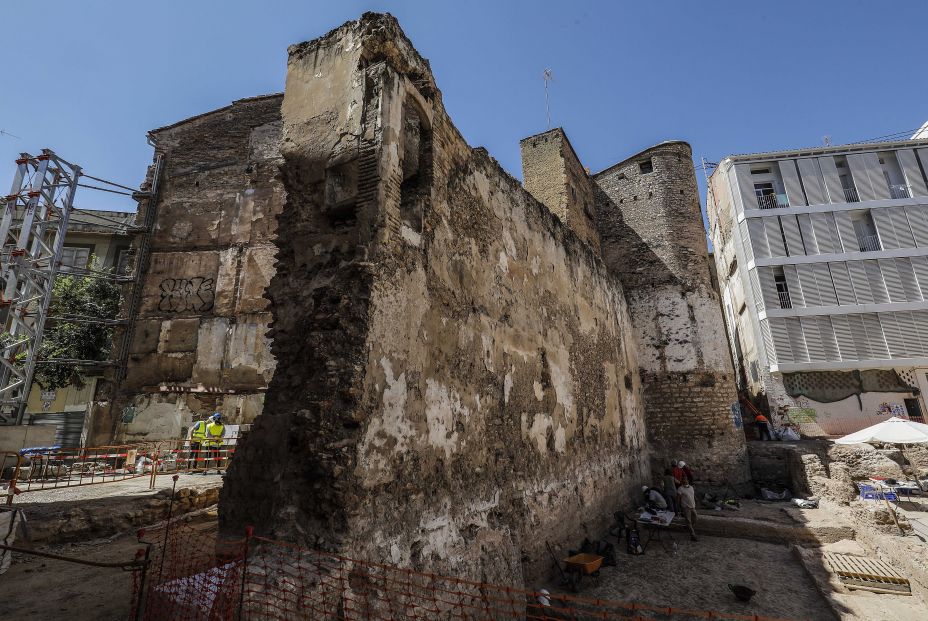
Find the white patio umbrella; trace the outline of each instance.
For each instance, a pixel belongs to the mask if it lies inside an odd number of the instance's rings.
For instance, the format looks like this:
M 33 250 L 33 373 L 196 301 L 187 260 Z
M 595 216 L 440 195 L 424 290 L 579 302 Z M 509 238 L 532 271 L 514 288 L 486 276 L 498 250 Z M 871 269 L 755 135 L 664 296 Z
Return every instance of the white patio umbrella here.
M 904 455 L 904 444 L 917 444 L 928 443 L 928 425 L 896 417 L 892 417 L 885 421 L 835 440 L 836 444 L 846 445 L 873 442 L 902 445 Z M 897 527 L 905 534 L 898 522 L 894 511 L 884 495 L 884 501 Z M 916 483 L 921 490 L 921 483 L 916 477 Z
M 855 444 L 871 442 L 880 442 L 890 444 L 911 444 L 928 443 L 928 425 L 896 417 L 892 417 L 885 421 L 835 440 L 835 444 Z

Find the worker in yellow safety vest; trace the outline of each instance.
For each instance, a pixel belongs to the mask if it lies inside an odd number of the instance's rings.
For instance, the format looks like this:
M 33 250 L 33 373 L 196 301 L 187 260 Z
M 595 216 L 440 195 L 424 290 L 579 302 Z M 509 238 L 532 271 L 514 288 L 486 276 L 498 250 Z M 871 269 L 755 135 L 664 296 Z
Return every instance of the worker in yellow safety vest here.
M 202 464 L 200 463 L 203 446 L 206 442 L 207 426 L 208 420 L 195 421 L 188 434 L 190 450 L 190 455 L 188 467 L 189 470 L 199 469 Z
M 224 461 L 222 453 L 223 438 L 225 430 L 221 420 L 221 414 L 216 412 L 206 421 L 205 428 L 205 436 L 204 445 L 207 450 L 206 468 L 204 472 L 208 472 L 211 460 L 215 458 L 217 473 L 221 473 Z

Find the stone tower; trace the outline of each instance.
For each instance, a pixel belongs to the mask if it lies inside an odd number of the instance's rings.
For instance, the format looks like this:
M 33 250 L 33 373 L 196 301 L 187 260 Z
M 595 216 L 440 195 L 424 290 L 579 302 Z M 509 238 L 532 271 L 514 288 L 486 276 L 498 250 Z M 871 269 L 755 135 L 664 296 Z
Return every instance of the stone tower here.
M 594 249 L 599 250 L 599 238 L 596 230 L 594 188 L 587 172 L 580 161 L 562 128 L 557 128 L 523 139 L 520 143 L 524 185 L 529 192 Z
M 647 428 L 657 466 L 662 467 L 674 458 L 692 462 L 701 483 L 714 487 L 741 487 L 749 479 L 743 434 L 732 367 L 718 298 L 711 284 L 707 248 L 690 145 L 680 140 L 658 144 L 592 176 L 595 187 L 599 235 L 603 260 L 622 281 L 636 333 L 640 371 L 644 390 Z

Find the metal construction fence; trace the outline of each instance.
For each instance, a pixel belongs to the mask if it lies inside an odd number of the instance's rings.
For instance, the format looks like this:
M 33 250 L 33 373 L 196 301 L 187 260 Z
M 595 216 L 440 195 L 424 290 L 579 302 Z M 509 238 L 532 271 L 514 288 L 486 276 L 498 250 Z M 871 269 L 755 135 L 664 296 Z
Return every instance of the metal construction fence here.
M 493 620 L 514 619 L 537 620 L 568 619 L 578 621 L 601 619 L 653 621 L 679 621 L 697 619 L 757 621 L 783 621 L 764 616 L 683 609 L 539 592 L 421 572 L 308 549 L 246 533 L 240 540 L 218 540 L 211 529 L 172 520 L 159 530 L 143 534 L 144 542 L 150 543 L 147 571 L 137 570 L 134 582 L 133 618 L 148 621 L 267 621 L 309 619 L 322 621 L 401 620 Z
M 24 493 L 119 482 L 134 478 L 149 477 L 149 487 L 154 488 L 159 474 L 202 472 L 208 470 L 225 470 L 234 453 L 235 444 L 204 446 L 193 444 L 186 440 L 170 440 L 154 443 L 132 444 L 79 448 L 47 447 L 0 453 L 0 497 L 5 496 L 5 503 L 10 506 L 16 496 Z

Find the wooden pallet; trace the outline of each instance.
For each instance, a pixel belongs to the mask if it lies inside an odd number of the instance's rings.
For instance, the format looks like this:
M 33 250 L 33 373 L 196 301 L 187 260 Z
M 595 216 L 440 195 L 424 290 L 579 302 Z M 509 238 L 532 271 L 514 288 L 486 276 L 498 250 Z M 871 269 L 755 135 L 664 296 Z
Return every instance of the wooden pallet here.
M 911 587 L 909 581 L 884 562 L 874 559 L 843 554 L 825 552 L 824 558 L 831 571 L 837 575 L 842 583 L 850 589 L 865 590 L 880 593 L 887 593 L 905 595 L 911 595 Z

